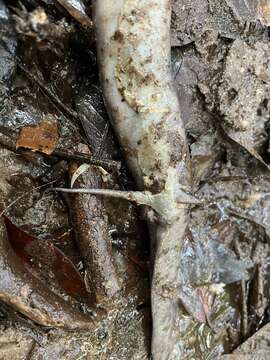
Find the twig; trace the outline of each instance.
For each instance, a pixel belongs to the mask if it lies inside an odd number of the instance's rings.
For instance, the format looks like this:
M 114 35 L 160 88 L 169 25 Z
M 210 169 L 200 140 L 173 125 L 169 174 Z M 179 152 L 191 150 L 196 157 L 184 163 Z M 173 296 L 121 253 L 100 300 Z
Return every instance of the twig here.
M 52 184 L 58 181 L 60 179 L 55 179 L 57 180 L 54 180 L 45 184 L 41 185 L 37 187 L 33 188 L 25 193 L 18 197 L 14 200 L 8 205 L 5 208 L 0 214 L 0 218 L 5 214 L 8 209 L 9 209 L 15 204 L 23 198 L 28 195 L 32 193 L 37 190 L 39 190 Z
M 40 79 L 29 71 L 23 64 L 20 58 L 15 55 L 17 65 L 25 74 L 30 80 L 36 83 L 49 100 L 53 104 L 57 111 L 61 112 L 65 117 L 65 114 L 77 121 L 79 123 L 83 121 L 86 124 L 90 127 L 95 131 L 100 132 L 95 126 L 92 122 L 88 121 L 88 119 L 82 114 L 78 115 L 78 113 L 64 104 L 59 98 L 56 93 L 44 85 Z M 6 43 L 0 39 L 0 42 L 7 52 L 11 53 L 11 52 Z M 91 106 L 91 110 L 93 110 L 100 116 L 95 109 Z M 67 116 L 67 120 L 71 121 L 70 120 Z
M 17 57 L 16 58 L 18 67 L 22 70 L 29 79 L 37 84 L 40 88 L 47 96 L 51 101 L 53 103 L 58 106 L 57 110 L 62 110 L 60 111 L 76 120 L 79 121 L 79 118 L 78 113 L 64 104 L 62 102 L 57 95 L 57 94 L 43 84 L 41 80 L 36 76 L 29 71 L 22 63 L 21 59 Z
M 246 338 L 248 333 L 248 315 L 247 302 L 247 298 L 246 283 L 244 279 L 242 279 L 241 282 L 242 303 L 242 330 L 244 338 Z
M 100 130 L 97 128 L 93 122 L 88 120 L 84 114 L 79 114 L 74 110 L 65 105 L 59 98 L 56 93 L 44 85 L 42 81 L 36 76 L 29 71 L 23 64 L 21 60 L 18 56 L 15 56 L 18 67 L 21 69 L 30 80 L 36 83 L 44 94 L 54 106 L 56 110 L 60 112 L 65 116 L 65 114 L 72 118 L 82 125 L 85 131 L 88 141 L 91 137 L 93 131 L 100 134 Z M 114 161 L 100 160 L 98 158 L 101 154 L 103 150 L 104 142 L 108 134 L 109 125 L 106 124 L 104 133 L 102 135 L 100 146 L 97 152 L 97 158 L 92 157 L 89 159 L 84 158 L 85 162 L 93 165 L 105 167 L 103 168 L 107 169 L 116 168 L 118 171 L 122 165 Z M 103 119 L 93 106 L 90 103 L 91 110 L 96 117 Z M 57 154 L 53 154 L 53 155 L 64 158 L 63 155 L 68 161 L 67 156 L 60 152 Z M 79 161 L 81 160 L 76 154 L 72 160 Z M 3 41 L 3 45 L 6 49 L 7 47 Z M 6 50 L 10 52 L 9 48 Z M 71 159 L 71 156 L 68 157 Z
M 58 157 L 65 160 L 69 160 L 76 161 L 81 163 L 85 163 L 97 166 L 100 166 L 108 170 L 120 170 L 121 166 L 121 163 L 116 161 L 99 159 L 98 157 L 85 154 L 81 153 L 72 153 L 74 154 L 67 153 L 60 151 L 55 151 L 50 155 Z
M 56 108 L 59 111 L 74 119 L 75 120 L 80 124 L 83 119 L 83 122 L 87 124 L 87 126 L 92 127 L 91 131 L 97 131 L 99 134 L 100 132 L 93 123 L 86 118 L 83 114 L 79 114 L 74 110 L 64 104 L 59 98 L 56 93 L 44 85 L 40 79 L 29 71 L 22 63 L 20 59 L 16 56 L 17 64 L 20 68 L 26 75 L 31 81 L 35 82 Z M 93 111 L 100 116 L 96 110 L 91 106 L 91 110 Z
M 241 302 L 242 309 L 241 326 L 244 339 L 246 337 L 248 333 L 248 317 L 247 298 L 246 283 L 244 279 L 242 279 L 241 282 L 241 286 L 242 304 Z M 239 243 L 237 239 L 236 239 L 234 243 L 235 251 L 239 259 L 241 259 L 241 251 Z
M 43 84 L 38 77 L 34 75 L 24 66 L 19 58 L 17 58 L 17 63 L 21 70 L 23 70 L 29 79 L 34 82 L 39 86 L 42 91 L 53 104 L 57 110 L 61 112 L 65 115 L 65 114 L 72 118 L 81 124 L 84 130 L 89 143 L 91 142 L 90 140 L 94 132 L 100 135 L 100 130 L 96 127 L 94 123 L 88 119 L 85 115 L 81 113 L 79 114 L 74 110 L 65 105 L 59 98 L 57 94 Z M 97 158 L 102 154 L 104 143 L 108 134 L 109 127 L 107 123 L 103 134 L 101 139 L 100 146 L 97 152 Z M 89 104 L 90 108 L 94 115 L 103 120 L 101 116 L 91 104 Z M 91 164 L 104 167 L 105 168 L 117 167 L 116 164 L 110 163 L 107 167 L 107 165 L 103 166 L 93 162 L 88 162 Z M 99 160 L 95 160 L 96 163 Z M 105 164 L 105 162 L 102 163 Z

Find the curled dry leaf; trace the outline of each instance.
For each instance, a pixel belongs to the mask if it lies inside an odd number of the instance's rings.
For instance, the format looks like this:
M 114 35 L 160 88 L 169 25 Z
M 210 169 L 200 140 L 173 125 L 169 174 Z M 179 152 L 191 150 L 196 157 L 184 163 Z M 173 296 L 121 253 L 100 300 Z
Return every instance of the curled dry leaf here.
M 77 170 L 76 170 L 72 176 L 70 183 L 70 187 L 73 188 L 73 186 L 76 181 L 80 175 L 87 171 L 90 167 L 90 165 L 88 164 L 83 164 L 79 166 Z
M 21 147 L 30 149 L 33 151 L 38 151 L 50 155 L 54 150 L 57 144 L 59 137 L 58 128 L 56 123 L 48 118 L 44 118 L 38 126 L 34 127 L 25 127 L 21 130 L 18 140 L 17 138 L 16 149 Z
M 67 10 L 69 14 L 84 26 L 90 28 L 92 27 L 92 22 L 86 13 L 84 3 L 80 0 L 58 0 L 59 3 Z

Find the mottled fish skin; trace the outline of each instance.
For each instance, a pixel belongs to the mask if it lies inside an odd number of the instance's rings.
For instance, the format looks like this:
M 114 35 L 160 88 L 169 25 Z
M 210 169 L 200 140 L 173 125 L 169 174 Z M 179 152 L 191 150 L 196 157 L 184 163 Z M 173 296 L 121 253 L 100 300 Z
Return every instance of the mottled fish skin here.
M 154 360 L 181 359 L 181 351 L 178 347 L 179 335 L 179 309 L 176 293 L 181 281 L 181 272 L 179 268 L 179 255 L 188 220 L 188 206 L 180 203 L 181 192 L 190 190 L 191 177 L 189 156 L 184 126 L 181 116 L 179 104 L 171 73 L 170 32 L 171 5 L 169 0 L 94 0 L 94 21 L 96 29 L 98 56 L 101 80 L 106 106 L 116 133 L 123 148 L 127 162 L 137 183 L 138 188 L 158 195 L 159 207 L 163 209 L 157 223 L 151 223 L 149 217 L 149 225 L 155 246 L 154 265 L 152 280 L 152 314 L 153 318 L 152 355 Z

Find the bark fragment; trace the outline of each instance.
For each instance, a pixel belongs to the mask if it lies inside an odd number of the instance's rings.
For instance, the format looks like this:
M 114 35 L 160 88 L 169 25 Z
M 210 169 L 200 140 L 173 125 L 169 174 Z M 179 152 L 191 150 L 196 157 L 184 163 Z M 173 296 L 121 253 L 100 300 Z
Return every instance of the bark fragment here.
M 117 276 L 112 257 L 112 250 L 111 246 L 112 240 L 109 234 L 108 218 L 105 213 L 102 199 L 93 195 L 71 194 L 71 201 L 72 203 L 71 208 L 72 220 L 76 235 L 78 244 L 86 267 L 87 275 L 87 280 L 91 293 L 95 296 L 97 303 L 105 303 L 111 300 L 120 291 L 120 285 Z M 83 187 L 88 187 L 101 188 L 103 184 L 99 169 L 96 167 L 92 166 L 76 180 L 76 186 Z

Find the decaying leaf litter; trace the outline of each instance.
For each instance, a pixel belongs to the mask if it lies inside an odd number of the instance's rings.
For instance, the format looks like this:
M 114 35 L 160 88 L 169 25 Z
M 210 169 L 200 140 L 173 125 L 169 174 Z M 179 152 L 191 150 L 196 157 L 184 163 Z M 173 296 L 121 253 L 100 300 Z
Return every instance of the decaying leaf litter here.
M 149 358 L 151 326 L 150 320 L 151 250 L 144 214 L 127 201 L 98 196 L 74 194 L 68 196 L 44 191 L 47 183 L 55 182 L 49 186 L 67 187 L 75 170 L 83 163 L 77 157 L 104 162 L 105 168 L 91 166 L 74 182 L 74 187 L 96 186 L 109 190 L 137 190 L 123 159 L 125 146 L 121 153 L 103 105 L 96 60 L 94 31 L 91 25 L 91 3 L 86 1 L 81 17 L 70 11 L 69 2 L 29 1 L 1 3 L 1 75 L 1 209 L 17 231 L 22 230 L 40 244 L 31 253 L 34 266 L 26 266 L 11 250 L 11 237 L 8 244 L 3 223 L 1 263 L 3 276 L 0 293 L 2 301 L 1 352 L 9 345 L 14 359 L 17 353 L 33 359 L 77 359 L 81 358 L 136 359 Z M 267 1 L 177 1 L 173 3 L 171 34 L 172 47 L 172 66 L 190 151 L 193 179 L 193 195 L 203 203 L 198 206 L 191 205 L 188 226 L 184 237 L 179 243 L 179 265 L 185 285 L 175 289 L 174 294 L 179 322 L 174 324 L 180 358 L 216 359 L 219 354 L 229 353 L 268 322 L 269 291 L 268 244 L 269 171 L 268 166 L 268 57 L 269 49 L 267 29 L 268 22 Z M 38 253 L 50 242 L 76 267 L 87 289 L 88 299 L 73 298 L 57 285 L 51 262 L 46 263 L 46 257 L 38 264 Z M 40 127 L 45 118 L 56 124 L 59 139 L 51 155 L 43 154 L 42 149 L 15 149 L 22 129 Z M 82 317 L 87 319 L 89 331 L 68 331 L 64 328 L 46 327 L 46 321 L 66 320 L 69 313 L 76 318 L 74 324 Z M 18 345 L 7 341 L 11 334 L 18 334 Z M 59 297 L 58 307 L 48 307 L 55 297 Z M 120 173 L 115 171 L 115 162 L 123 164 Z M 29 301 L 40 296 L 40 301 Z M 41 315 L 37 320 L 32 313 Z

